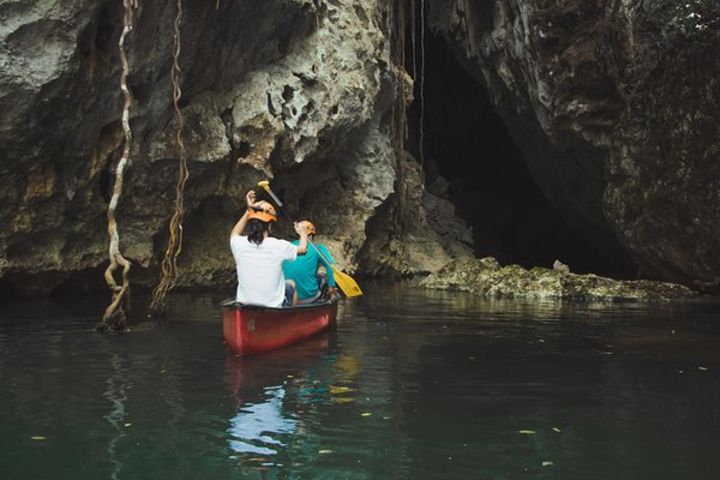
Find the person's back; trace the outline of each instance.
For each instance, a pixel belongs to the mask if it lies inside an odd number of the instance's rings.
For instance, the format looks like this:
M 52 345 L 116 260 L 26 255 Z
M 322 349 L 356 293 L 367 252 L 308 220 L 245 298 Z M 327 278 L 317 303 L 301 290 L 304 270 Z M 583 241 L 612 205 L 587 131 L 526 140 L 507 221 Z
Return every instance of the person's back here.
M 313 246 L 308 246 L 306 254 L 298 257 L 293 261 L 285 261 L 282 266 L 285 278 L 290 279 L 295 282 L 298 299 L 302 303 L 308 303 L 319 299 L 321 295 L 321 283 L 327 281 L 328 287 L 334 290 L 335 283 L 331 265 L 334 261 L 326 247 L 322 243 L 317 243 Z M 298 223 L 305 227 L 309 239 L 314 238 L 315 228 L 313 224 L 306 220 Z M 327 279 L 318 275 L 318 269 L 320 265 L 324 266 L 327 273 Z M 299 240 L 295 240 L 291 243 L 298 246 Z M 317 252 L 319 250 L 322 255 Z
M 282 269 L 283 262 L 293 260 L 306 252 L 307 240 L 304 228 L 296 227 L 296 231 L 302 239 L 298 245 L 294 245 L 287 241 L 270 237 L 271 227 L 277 216 L 273 207 L 267 202 L 255 202 L 255 194 L 252 190 L 246 196 L 247 210 L 233 228 L 230 237 L 230 247 L 235 260 L 238 280 L 236 295 L 236 301 L 246 304 L 277 307 L 293 305 L 296 298 L 294 291 L 294 283 L 285 281 Z M 241 235 L 247 226 L 248 235 Z
M 236 264 L 238 283 L 236 301 L 243 303 L 278 307 L 283 304 L 285 297 L 285 280 L 282 269 L 283 261 L 288 260 L 295 260 L 297 247 L 289 242 L 271 237 L 267 237 L 258 245 L 250 242 L 247 236 L 236 236 L 231 239 L 231 247 Z

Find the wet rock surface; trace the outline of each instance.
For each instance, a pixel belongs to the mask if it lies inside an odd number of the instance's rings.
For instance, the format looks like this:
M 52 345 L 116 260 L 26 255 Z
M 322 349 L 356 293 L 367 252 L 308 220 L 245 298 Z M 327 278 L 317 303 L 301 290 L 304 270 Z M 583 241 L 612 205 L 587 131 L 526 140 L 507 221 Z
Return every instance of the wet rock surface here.
M 603 0 L 573 0 L 558 2 L 523 0 L 476 2 L 469 0 L 438 0 L 429 4 L 430 25 L 448 39 L 459 59 L 485 89 L 524 155 L 530 172 L 539 187 L 571 224 L 591 238 L 612 257 L 622 258 L 627 252 L 646 275 L 680 282 L 698 287 L 717 285 L 720 268 L 719 193 L 720 169 L 720 66 L 715 57 L 720 44 L 720 3 L 710 0 L 630 2 Z
M 396 72 L 389 59 L 389 5 L 382 1 L 242 0 L 218 1 L 184 1 L 185 16 L 182 28 L 182 103 L 190 176 L 185 192 L 184 244 L 178 286 L 208 287 L 234 282 L 233 262 L 227 247 L 227 234 L 244 209 L 244 194 L 260 180 L 270 178 L 274 189 L 286 201 L 286 212 L 275 227 L 279 236 L 291 235 L 290 218 L 311 218 L 342 268 L 356 269 L 356 254 L 366 240 L 365 223 L 391 195 L 395 181 L 392 117 Z M 35 0 L 0 4 L 3 27 L 0 33 L 0 105 L 5 113 L 0 120 L 0 279 L 20 290 L 48 291 L 63 285 L 104 287 L 100 273 L 107 260 L 106 209 L 123 140 L 120 119 L 121 104 L 117 43 L 121 28 L 121 2 Z M 118 210 L 121 249 L 134 266 L 130 276 L 135 285 L 153 286 L 166 239 L 167 223 L 172 212 L 178 157 L 169 78 L 175 1 L 142 1 L 126 46 L 132 71 L 128 82 L 134 98 L 131 122 L 135 139 Z
M 185 243 L 180 262 L 179 287 L 211 287 L 235 281 L 226 235 L 242 211 L 244 193 L 267 177 L 287 204 L 275 233 L 290 237 L 290 219 L 311 218 L 342 268 L 374 275 L 400 276 L 430 273 L 470 254 L 471 231 L 456 218 L 453 205 L 424 191 L 421 173 L 408 171 L 403 208 L 398 208 L 397 174 L 406 167 L 396 160 L 393 115 L 398 74 L 390 58 L 392 2 L 336 0 L 186 0 L 180 59 L 190 176 L 186 189 Z M 429 26 L 447 37 L 459 60 L 485 90 L 523 154 L 532 178 L 570 225 L 595 241 L 610 259 L 631 257 L 645 275 L 709 290 L 720 289 L 720 66 L 715 57 L 720 44 L 720 3 L 709 0 L 626 2 L 606 0 L 510 1 L 427 0 Z M 62 286 L 103 286 L 101 272 L 107 261 L 106 209 L 112 186 L 112 174 L 123 145 L 117 43 L 121 28 L 121 1 L 29 0 L 0 2 L 0 257 L 0 284 L 24 291 L 49 291 Z M 132 72 L 128 80 L 134 99 L 131 122 L 135 139 L 118 211 L 122 251 L 133 263 L 134 285 L 154 285 L 173 206 L 177 162 L 169 76 L 175 1 L 141 1 L 127 46 Z
M 555 269 L 536 267 L 528 270 L 516 265 L 501 266 L 492 256 L 481 259 L 459 260 L 450 263 L 421 281 L 420 285 L 427 288 L 464 291 L 488 297 L 506 298 L 587 300 L 588 301 L 639 301 L 681 299 L 694 295 L 693 291 L 681 285 L 647 280 L 629 281 L 619 281 L 591 274 L 574 274 L 564 265 L 556 263 Z
M 358 257 L 361 266 L 360 273 L 371 276 L 407 277 L 417 275 L 424 275 L 435 272 L 454 259 L 473 257 L 472 244 L 472 231 L 464 222 L 457 217 L 452 203 L 429 193 L 422 186 L 420 166 L 413 158 L 407 158 L 398 167 L 403 169 L 402 176 L 405 182 L 404 199 L 400 202 L 397 194 L 393 194 L 368 223 L 368 240 L 360 251 Z

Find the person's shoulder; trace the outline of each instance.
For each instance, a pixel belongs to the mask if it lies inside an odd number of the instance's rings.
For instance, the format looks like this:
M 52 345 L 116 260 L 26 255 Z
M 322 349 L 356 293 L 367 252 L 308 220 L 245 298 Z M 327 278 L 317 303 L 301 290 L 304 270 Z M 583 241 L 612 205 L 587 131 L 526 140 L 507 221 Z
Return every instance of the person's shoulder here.
M 230 242 L 232 244 L 241 244 L 242 240 L 246 240 L 248 236 L 234 235 L 232 237 L 231 235 Z
M 268 245 L 272 246 L 285 247 L 292 244 L 291 242 L 286 240 L 273 237 L 267 237 L 264 242 L 268 242 Z

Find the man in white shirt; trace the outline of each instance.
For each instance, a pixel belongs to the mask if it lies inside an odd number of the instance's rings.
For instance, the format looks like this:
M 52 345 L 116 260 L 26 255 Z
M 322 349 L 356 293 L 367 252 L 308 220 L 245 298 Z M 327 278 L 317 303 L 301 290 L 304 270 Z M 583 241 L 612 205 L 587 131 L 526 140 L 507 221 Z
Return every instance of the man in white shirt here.
M 255 192 L 251 190 L 246 196 L 247 208 L 244 214 L 233 228 L 230 237 L 230 246 L 235 260 L 238 279 L 236 298 L 239 303 L 275 307 L 288 306 L 296 303 L 295 285 L 291 282 L 286 282 L 282 270 L 283 261 L 294 261 L 298 255 L 306 254 L 307 248 L 307 237 L 305 225 L 296 224 L 295 229 L 301 239 L 298 245 L 270 236 L 272 224 L 278 218 L 274 208 L 270 203 L 264 201 L 256 202 Z M 241 235 L 247 228 L 247 235 Z

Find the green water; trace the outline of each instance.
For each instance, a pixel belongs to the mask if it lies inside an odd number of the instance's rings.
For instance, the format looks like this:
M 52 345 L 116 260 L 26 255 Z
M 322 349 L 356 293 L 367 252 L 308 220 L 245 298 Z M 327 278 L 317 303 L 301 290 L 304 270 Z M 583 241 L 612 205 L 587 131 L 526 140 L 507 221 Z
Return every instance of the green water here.
M 176 294 L 166 321 L 139 323 L 128 335 L 109 337 L 91 331 L 104 300 L 68 299 L 27 302 L 3 302 L 0 315 L 0 479 L 506 479 L 529 478 L 568 479 L 714 479 L 720 476 L 720 305 L 714 303 L 635 305 L 566 304 L 483 301 L 465 295 L 430 292 L 404 287 L 367 286 L 367 296 L 342 306 L 337 331 L 288 349 L 244 360 L 228 354 L 222 342 L 217 296 Z

